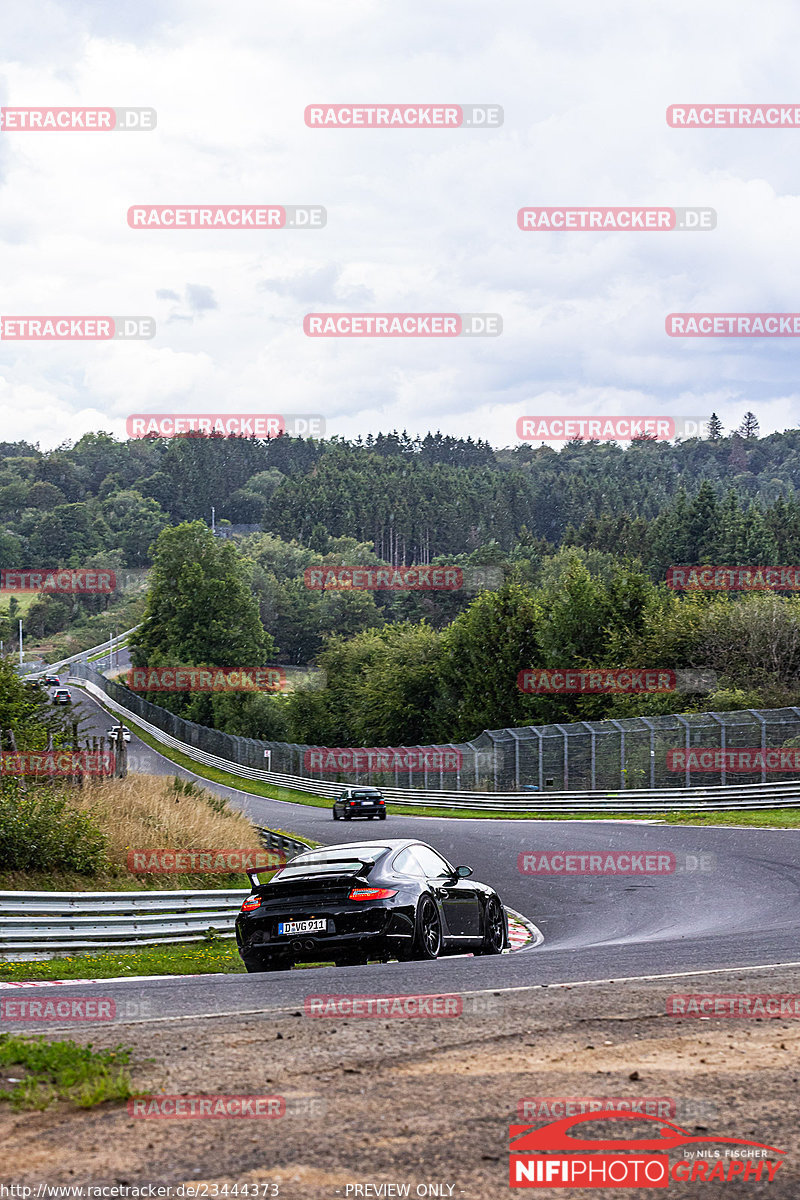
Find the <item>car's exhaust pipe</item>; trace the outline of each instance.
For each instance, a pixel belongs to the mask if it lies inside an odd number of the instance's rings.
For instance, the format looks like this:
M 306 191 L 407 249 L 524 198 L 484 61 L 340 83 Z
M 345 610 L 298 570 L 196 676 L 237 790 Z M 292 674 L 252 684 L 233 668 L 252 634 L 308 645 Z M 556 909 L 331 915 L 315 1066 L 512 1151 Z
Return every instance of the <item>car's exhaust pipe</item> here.
M 297 940 L 292 943 L 292 949 L 299 952 L 303 947 L 303 943 L 299 940 Z
M 315 948 L 315 942 L 311 939 L 307 939 L 304 944 L 305 948 L 310 950 Z

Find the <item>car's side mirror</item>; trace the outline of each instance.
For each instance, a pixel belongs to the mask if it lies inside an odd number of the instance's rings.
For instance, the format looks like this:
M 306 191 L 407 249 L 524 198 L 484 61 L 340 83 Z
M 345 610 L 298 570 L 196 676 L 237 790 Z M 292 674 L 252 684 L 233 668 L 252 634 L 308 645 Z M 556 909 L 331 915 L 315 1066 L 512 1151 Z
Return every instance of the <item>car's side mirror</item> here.
M 456 868 L 456 875 L 460 878 L 465 878 L 471 876 L 473 872 L 471 867 L 462 865 Z

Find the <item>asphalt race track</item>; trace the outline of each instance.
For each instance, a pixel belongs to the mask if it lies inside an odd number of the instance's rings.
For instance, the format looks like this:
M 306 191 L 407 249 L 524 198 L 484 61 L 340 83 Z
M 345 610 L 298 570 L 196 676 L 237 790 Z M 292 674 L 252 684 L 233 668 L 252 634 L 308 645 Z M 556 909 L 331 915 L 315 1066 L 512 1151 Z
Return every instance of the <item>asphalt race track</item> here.
M 538 948 L 496 958 L 462 957 L 431 962 L 317 969 L 248 976 L 223 975 L 103 982 L 103 994 L 116 998 L 118 1017 L 127 1012 L 132 1020 L 172 1020 L 204 1015 L 298 1009 L 307 994 L 347 991 L 359 994 L 481 992 L 598 980 L 616 980 L 800 962 L 800 831 L 673 827 L 628 822 L 512 821 L 389 815 L 387 822 L 332 822 L 330 810 L 269 800 L 200 780 L 209 789 L 228 796 L 260 824 L 292 831 L 324 843 L 410 836 L 429 842 L 455 863 L 472 865 L 477 878 L 496 887 L 505 903 L 534 921 L 545 937 Z M 518 854 L 533 851 L 674 851 L 680 868 L 672 874 L 640 876 L 527 876 L 518 870 Z M 132 768 L 146 773 L 190 776 L 132 736 L 129 748 Z M 102 734 L 116 721 L 91 699 L 73 688 L 87 734 Z M 71 997 L 87 992 L 84 984 L 68 985 Z M 669 989 L 680 992 L 680 978 Z

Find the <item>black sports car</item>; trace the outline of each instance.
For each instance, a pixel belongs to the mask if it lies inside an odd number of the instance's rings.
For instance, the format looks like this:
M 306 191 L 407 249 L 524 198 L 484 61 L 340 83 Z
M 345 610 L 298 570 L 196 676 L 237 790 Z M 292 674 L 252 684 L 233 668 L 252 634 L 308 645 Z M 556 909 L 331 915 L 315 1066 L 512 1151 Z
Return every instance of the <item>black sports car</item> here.
M 348 820 L 362 817 L 368 819 L 386 819 L 386 813 L 385 802 L 379 789 L 374 787 L 366 786 L 347 786 L 335 799 L 332 808 L 332 815 L 334 820 L 343 819 Z
M 470 867 L 454 867 L 425 843 L 407 839 L 386 839 L 379 842 L 354 843 L 317 848 L 300 854 L 278 870 L 270 881 L 261 885 L 255 872 L 248 872 L 253 892 L 245 900 L 236 921 L 236 938 L 242 959 L 249 972 L 288 969 L 298 961 L 334 961 L 338 966 L 365 963 L 368 957 L 399 960 L 434 959 L 445 953 L 499 954 L 508 944 L 507 917 L 497 893 L 489 886 L 470 879 Z

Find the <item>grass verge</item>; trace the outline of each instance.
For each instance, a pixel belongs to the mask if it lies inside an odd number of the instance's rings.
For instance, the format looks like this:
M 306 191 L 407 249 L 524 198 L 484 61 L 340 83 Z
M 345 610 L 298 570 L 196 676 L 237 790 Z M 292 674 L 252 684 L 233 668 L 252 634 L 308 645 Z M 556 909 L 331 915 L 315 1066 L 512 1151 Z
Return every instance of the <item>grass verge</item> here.
M 108 1101 L 126 1101 L 133 1093 L 127 1065 L 130 1061 L 131 1051 L 121 1046 L 94 1052 L 90 1045 L 81 1046 L 71 1041 L 47 1041 L 44 1037 L 28 1038 L 10 1034 L 0 1035 L 0 1101 L 9 1102 L 14 1110 L 28 1109 L 43 1110 L 57 1100 L 67 1101 L 77 1107 L 87 1109 Z
M 215 973 L 244 973 L 245 969 L 239 956 L 235 940 L 217 938 L 201 942 L 160 945 L 125 951 L 75 955 L 38 961 L 0 962 L 0 982 L 43 981 L 61 979 L 97 979 L 144 975 L 181 975 Z
M 800 807 L 789 809 L 771 809 L 746 811 L 706 813 L 696 810 L 692 812 L 665 814 L 662 819 L 666 824 L 683 824 L 709 826 L 736 826 L 762 828 L 800 828 Z
M 193 943 L 178 943 L 118 953 L 82 954 L 33 962 L 0 962 L 0 983 L 73 979 L 105 979 L 155 975 L 240 974 L 246 973 L 234 939 L 213 938 L 203 942 Z M 332 963 L 298 963 L 296 969 L 315 969 Z

